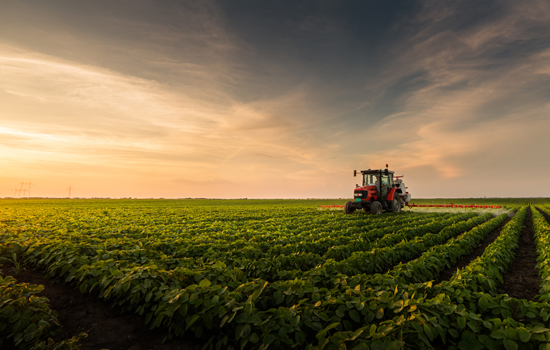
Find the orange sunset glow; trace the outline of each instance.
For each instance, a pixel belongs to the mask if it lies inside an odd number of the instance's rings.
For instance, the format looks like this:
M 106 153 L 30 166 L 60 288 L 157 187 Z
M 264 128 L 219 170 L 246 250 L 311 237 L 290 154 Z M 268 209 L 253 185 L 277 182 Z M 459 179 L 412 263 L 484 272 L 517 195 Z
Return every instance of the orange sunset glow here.
M 550 3 L 546 1 L 494 2 L 474 6 L 468 3 L 406 2 L 400 7 L 386 3 L 243 3 L 239 2 L 17 1 L 0 2 L 0 197 L 11 197 L 21 182 L 30 183 L 31 197 L 67 197 L 70 186 L 75 197 L 336 198 L 350 197 L 357 181 L 352 170 L 389 167 L 404 178 L 414 198 L 453 197 L 528 197 L 549 196 L 545 180 L 550 173 L 547 151 L 550 147 Z

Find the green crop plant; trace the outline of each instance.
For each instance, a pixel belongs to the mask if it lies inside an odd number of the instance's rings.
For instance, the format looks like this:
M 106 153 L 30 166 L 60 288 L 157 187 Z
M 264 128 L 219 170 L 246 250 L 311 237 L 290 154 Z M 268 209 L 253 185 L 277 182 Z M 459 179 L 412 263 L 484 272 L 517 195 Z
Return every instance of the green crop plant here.
M 18 276 L 21 272 L 26 270 L 23 266 L 23 265 L 20 259 L 18 259 L 17 254 L 18 253 L 12 253 L 11 257 L 0 257 L 0 263 L 7 263 L 12 266 L 12 271 L 14 276 Z

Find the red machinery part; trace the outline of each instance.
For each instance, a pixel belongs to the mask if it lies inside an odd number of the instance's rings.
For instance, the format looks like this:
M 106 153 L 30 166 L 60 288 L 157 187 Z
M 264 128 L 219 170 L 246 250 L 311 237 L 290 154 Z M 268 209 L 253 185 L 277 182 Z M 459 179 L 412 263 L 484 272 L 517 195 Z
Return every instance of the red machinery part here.
M 458 205 L 451 203 L 447 205 L 433 205 L 417 204 L 413 203 L 409 204 L 409 207 L 440 207 L 461 208 L 474 208 L 493 209 L 497 209 L 501 208 L 501 206 L 495 205 L 477 205 L 473 204 L 471 205 Z M 345 206 L 341 205 L 320 205 L 321 208 L 342 208 Z
M 417 204 L 413 203 L 409 204 L 409 207 L 440 207 L 461 208 L 477 208 L 490 209 L 488 208 L 494 209 L 501 208 L 501 206 L 495 205 L 478 205 L 474 204 L 470 205 L 458 205 L 451 203 L 447 205 L 433 205 Z
M 389 193 L 387 197 L 388 202 L 389 201 L 393 200 L 393 198 L 397 189 L 398 188 L 392 188 Z

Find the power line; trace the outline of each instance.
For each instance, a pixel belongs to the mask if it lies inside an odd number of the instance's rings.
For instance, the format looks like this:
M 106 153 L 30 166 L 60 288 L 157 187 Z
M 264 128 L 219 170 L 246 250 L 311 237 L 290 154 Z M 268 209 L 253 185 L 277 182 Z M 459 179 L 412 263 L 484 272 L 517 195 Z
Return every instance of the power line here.
M 17 185 L 14 190 L 14 197 L 18 197 L 20 198 L 23 196 L 24 198 L 27 194 L 28 191 L 28 196 L 30 199 L 31 191 L 31 186 L 35 185 L 30 181 L 27 183 L 26 184 L 23 180 L 22 182 L 18 184 L 18 188 Z M 23 191 L 23 195 L 22 194 Z

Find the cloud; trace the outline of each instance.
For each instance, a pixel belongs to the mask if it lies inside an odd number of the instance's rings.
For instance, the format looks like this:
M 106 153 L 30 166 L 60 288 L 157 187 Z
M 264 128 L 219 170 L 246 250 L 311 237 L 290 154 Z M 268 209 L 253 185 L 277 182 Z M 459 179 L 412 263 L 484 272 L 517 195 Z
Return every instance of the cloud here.
M 217 182 L 216 195 L 264 196 L 263 183 L 270 182 L 270 195 L 347 194 L 353 183 L 349 169 L 389 165 L 420 176 L 416 187 L 428 194 L 437 180 L 469 183 L 473 173 L 483 170 L 493 174 L 506 168 L 487 163 L 510 164 L 511 153 L 518 164 L 538 166 L 548 145 L 541 131 L 548 127 L 550 84 L 549 52 L 550 12 L 546 1 L 512 2 L 405 3 L 396 10 L 382 3 L 351 6 L 324 4 L 309 9 L 293 3 L 248 6 L 212 2 L 190 3 L 167 2 L 162 5 L 146 1 L 134 5 L 89 3 L 85 11 L 78 5 L 41 4 L 33 7 L 20 3 L 11 5 L 14 21 L 0 14 L 0 103 L 2 107 L 0 114 L 0 162 L 13 164 L 10 174 L 26 168 L 47 177 L 65 168 L 88 179 L 114 177 L 118 180 L 130 173 L 141 189 L 160 181 L 180 185 L 178 197 L 190 191 L 198 195 Z M 526 158 L 528 135 L 535 135 L 537 148 Z
M 271 155 L 260 153 L 256 153 L 255 156 L 271 158 L 287 158 L 290 156 L 286 155 Z

